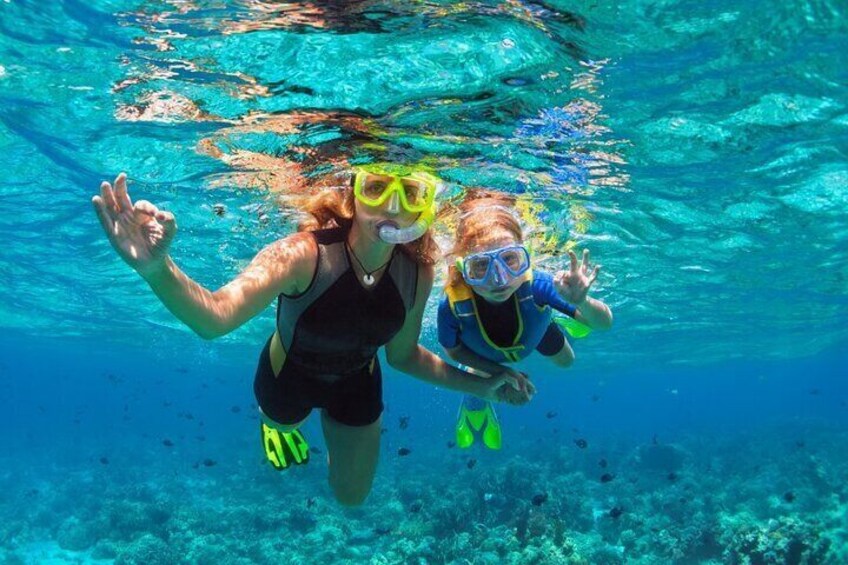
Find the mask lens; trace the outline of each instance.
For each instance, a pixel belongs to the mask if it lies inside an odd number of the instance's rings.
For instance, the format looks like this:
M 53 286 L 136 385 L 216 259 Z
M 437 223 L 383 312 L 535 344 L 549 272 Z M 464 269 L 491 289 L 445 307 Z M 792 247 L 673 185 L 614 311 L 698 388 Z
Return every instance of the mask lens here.
M 428 191 L 426 183 L 422 182 L 422 181 L 409 178 L 403 178 L 401 181 L 403 186 L 405 198 L 408 204 L 413 207 L 423 207 L 426 203 Z
M 384 193 L 392 181 L 392 177 L 387 177 L 375 175 L 369 175 L 363 180 L 362 187 L 362 195 L 369 199 L 376 200 Z
M 522 272 L 527 266 L 527 257 L 523 250 L 517 249 L 509 249 L 504 251 L 500 254 L 500 258 L 503 263 L 512 274 L 516 275 Z
M 466 260 L 465 264 L 466 276 L 470 279 L 476 281 L 482 281 L 487 275 L 491 261 L 490 257 L 484 256 L 480 257 L 473 257 Z

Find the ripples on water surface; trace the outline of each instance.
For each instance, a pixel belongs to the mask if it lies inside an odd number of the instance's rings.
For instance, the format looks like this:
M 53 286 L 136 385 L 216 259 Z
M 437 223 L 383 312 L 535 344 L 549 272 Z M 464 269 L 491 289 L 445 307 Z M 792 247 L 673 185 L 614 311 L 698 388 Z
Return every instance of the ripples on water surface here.
M 175 210 L 181 230 L 172 253 L 190 274 L 212 287 L 227 281 L 264 244 L 292 230 L 293 211 L 286 207 L 287 195 L 339 183 L 347 164 L 377 159 L 425 162 L 440 169 L 458 198 L 463 185 L 485 185 L 518 194 L 526 204 L 536 248 L 552 266 L 568 246 L 589 247 L 604 268 L 597 293 L 613 306 L 621 332 L 593 346 L 599 362 L 629 365 L 648 355 L 655 360 L 700 363 L 735 357 L 797 357 L 846 342 L 847 167 L 846 162 L 846 8 L 843 2 L 571 2 L 216 2 L 38 1 L 6 0 L 0 4 L 0 148 L 5 176 L 0 229 L 7 242 L 0 256 L 8 300 L 0 306 L 4 327 L 59 336 L 95 336 L 105 331 L 133 340 L 154 325 L 176 326 L 168 314 L 149 301 L 131 300 L 141 284 L 108 250 L 89 209 L 88 198 L 101 179 L 126 169 L 134 181 L 134 194 Z M 266 317 L 227 339 L 251 345 L 261 342 L 271 319 Z M 222 217 L 213 213 L 216 203 L 227 207 Z M 449 235 L 449 215 L 440 230 Z

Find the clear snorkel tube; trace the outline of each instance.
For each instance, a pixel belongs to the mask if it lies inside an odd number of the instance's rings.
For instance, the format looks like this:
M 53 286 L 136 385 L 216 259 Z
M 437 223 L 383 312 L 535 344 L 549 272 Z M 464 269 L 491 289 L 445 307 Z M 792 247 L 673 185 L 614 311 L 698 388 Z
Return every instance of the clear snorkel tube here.
M 404 244 L 409 243 L 423 236 L 432 224 L 435 217 L 436 206 L 434 202 L 429 209 L 421 213 L 416 221 L 408 227 L 400 228 L 391 224 L 382 225 L 379 229 L 379 237 L 383 242 L 391 244 Z
M 440 193 L 444 191 L 445 185 L 441 182 L 436 185 L 435 197 L 432 205 L 426 210 L 419 215 L 418 219 L 409 226 L 401 228 L 391 224 L 382 225 L 379 229 L 379 237 L 383 242 L 391 244 L 404 244 L 409 243 L 423 236 L 431 226 L 435 218 L 437 207 L 436 202 Z

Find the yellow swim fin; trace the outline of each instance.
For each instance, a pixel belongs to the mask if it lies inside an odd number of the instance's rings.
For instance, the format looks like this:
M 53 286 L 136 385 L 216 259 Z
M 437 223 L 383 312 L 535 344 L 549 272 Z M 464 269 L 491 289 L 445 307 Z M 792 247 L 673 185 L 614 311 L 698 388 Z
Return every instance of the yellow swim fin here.
M 261 421 L 261 437 L 264 451 L 267 459 L 276 470 L 285 470 L 292 464 L 298 465 L 307 463 L 309 459 L 309 445 L 299 430 L 284 432 Z
M 489 402 L 467 394 L 460 405 L 456 430 L 456 443 L 461 448 L 467 448 L 473 445 L 476 436 L 481 434 L 484 445 L 490 449 L 496 450 L 501 448 L 502 444 L 501 429 L 493 405 Z

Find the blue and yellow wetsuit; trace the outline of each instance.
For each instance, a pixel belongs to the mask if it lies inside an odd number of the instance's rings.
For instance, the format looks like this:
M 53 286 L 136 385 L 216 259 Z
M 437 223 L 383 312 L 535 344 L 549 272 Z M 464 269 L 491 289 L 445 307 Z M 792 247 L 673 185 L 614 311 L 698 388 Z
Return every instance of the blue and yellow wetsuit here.
M 497 363 L 511 363 L 519 361 L 535 351 L 551 357 L 561 351 L 566 339 L 553 317 L 553 309 L 573 318 L 576 314 L 576 308 L 561 298 L 555 288 L 552 275 L 543 271 L 532 271 L 529 280 L 522 284 L 508 300 L 498 304 L 490 303 L 478 296 L 464 281 L 448 286 L 438 309 L 438 337 L 441 345 L 449 349 L 462 345 L 484 358 Z M 475 432 L 482 432 L 484 444 L 495 450 L 501 447 L 500 429 L 491 404 L 467 394 L 461 405 L 457 427 L 457 442 L 460 447 L 469 447 L 473 442 Z

